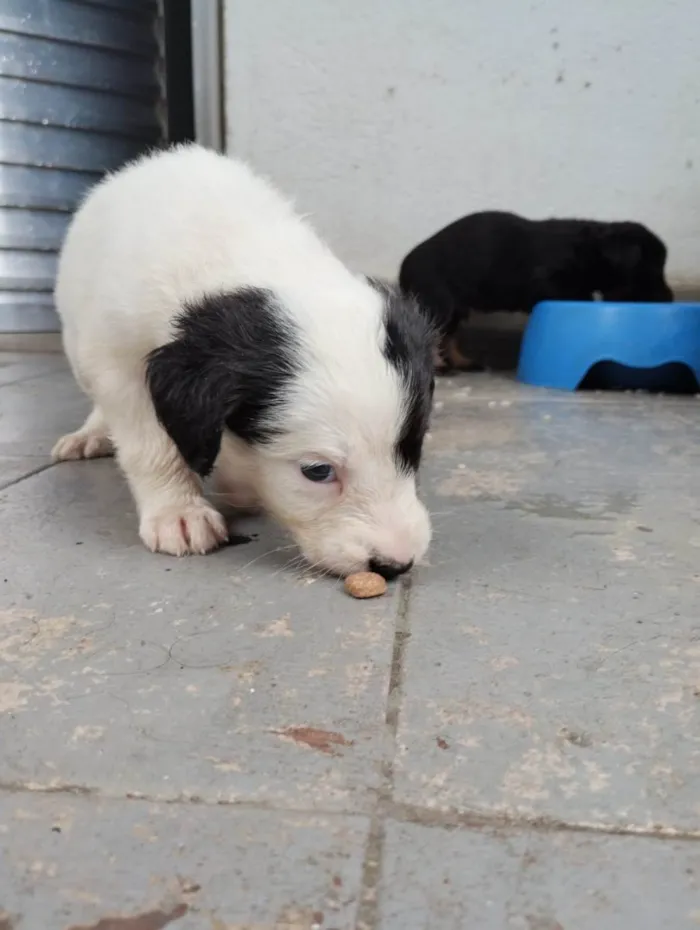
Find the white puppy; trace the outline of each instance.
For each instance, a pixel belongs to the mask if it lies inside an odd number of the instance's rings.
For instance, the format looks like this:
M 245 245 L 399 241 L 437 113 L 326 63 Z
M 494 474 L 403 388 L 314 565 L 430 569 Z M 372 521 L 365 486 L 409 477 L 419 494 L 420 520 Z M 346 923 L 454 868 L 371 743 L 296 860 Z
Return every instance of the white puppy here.
M 95 406 L 81 429 L 59 440 L 53 454 L 58 461 L 116 453 L 138 506 L 141 538 L 149 549 L 178 555 L 210 551 L 227 538 L 225 520 L 202 496 L 201 478 L 213 471 L 234 504 L 259 503 L 292 532 L 308 562 L 343 575 L 369 566 L 391 578 L 423 556 L 431 537 L 427 512 L 416 496 L 416 477 L 432 399 L 431 332 L 418 308 L 391 290 L 350 273 L 278 193 L 243 164 L 193 145 L 146 156 L 102 181 L 87 197 L 69 228 L 60 259 L 56 295 L 65 348 L 76 378 Z

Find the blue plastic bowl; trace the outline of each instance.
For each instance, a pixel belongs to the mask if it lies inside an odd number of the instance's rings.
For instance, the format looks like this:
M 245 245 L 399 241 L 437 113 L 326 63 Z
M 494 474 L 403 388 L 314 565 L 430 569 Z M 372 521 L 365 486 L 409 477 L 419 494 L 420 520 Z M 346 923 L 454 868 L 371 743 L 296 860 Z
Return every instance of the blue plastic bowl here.
M 518 380 L 532 385 L 573 391 L 582 386 L 610 388 L 639 388 L 653 390 L 697 390 L 700 383 L 700 303 L 635 303 L 546 301 L 538 304 L 533 310 L 523 338 L 517 373 Z

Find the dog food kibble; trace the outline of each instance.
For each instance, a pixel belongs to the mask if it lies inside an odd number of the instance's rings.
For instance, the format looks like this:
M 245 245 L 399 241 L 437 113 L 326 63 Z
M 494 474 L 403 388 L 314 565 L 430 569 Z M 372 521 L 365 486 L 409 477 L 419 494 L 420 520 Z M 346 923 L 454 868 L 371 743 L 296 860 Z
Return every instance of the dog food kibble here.
M 363 599 L 376 597 L 385 594 L 387 589 L 387 582 L 381 575 L 370 572 L 360 572 L 346 576 L 345 583 L 345 591 L 354 598 Z

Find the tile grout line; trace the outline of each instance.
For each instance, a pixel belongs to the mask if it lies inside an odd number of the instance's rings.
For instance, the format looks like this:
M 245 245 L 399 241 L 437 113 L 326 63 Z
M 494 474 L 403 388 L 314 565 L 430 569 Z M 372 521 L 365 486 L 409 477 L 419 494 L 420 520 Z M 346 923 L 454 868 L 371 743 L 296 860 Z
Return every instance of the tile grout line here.
M 57 463 L 49 461 L 19 477 L 0 485 L 0 492 L 2 492 L 16 486 L 26 480 L 42 473 L 54 467 Z
M 491 831 L 534 831 L 545 834 L 577 833 L 591 835 L 662 841 L 672 840 L 695 843 L 700 841 L 700 830 L 687 830 L 659 825 L 609 824 L 581 821 L 565 821 L 546 815 L 510 814 L 504 811 L 439 809 L 385 799 L 382 803 L 383 820 L 400 824 L 422 826 L 430 829 Z M 209 809 L 217 807 L 234 811 L 253 811 L 284 815 L 323 818 L 367 818 L 373 814 L 362 810 L 292 807 L 280 807 L 271 802 L 248 800 L 207 800 L 199 796 L 179 795 L 161 796 L 135 791 L 118 794 L 102 793 L 99 788 L 76 784 L 48 784 L 13 782 L 0 782 L 0 795 L 62 795 L 86 799 L 107 804 L 130 802 L 167 806 L 184 805 Z
M 385 726 L 388 738 L 388 743 L 382 765 L 381 781 L 375 806 L 370 818 L 370 824 L 362 869 L 359 902 L 356 919 L 356 930 L 376 930 L 379 924 L 379 892 L 382 876 L 386 831 L 387 814 L 392 805 L 394 784 L 394 761 L 396 752 L 399 721 L 403 690 L 405 650 L 410 634 L 409 611 L 414 576 L 404 576 L 401 583 L 394 635 L 385 717 Z

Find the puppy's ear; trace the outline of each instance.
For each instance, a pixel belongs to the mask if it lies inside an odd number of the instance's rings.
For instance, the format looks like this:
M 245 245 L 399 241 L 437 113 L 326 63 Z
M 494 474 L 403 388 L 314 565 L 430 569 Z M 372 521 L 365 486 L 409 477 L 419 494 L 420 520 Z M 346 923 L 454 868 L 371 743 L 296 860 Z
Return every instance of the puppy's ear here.
M 292 323 L 272 292 L 248 287 L 233 293 L 210 296 L 187 305 L 177 321 L 175 339 L 150 353 L 147 359 L 146 378 L 158 419 L 191 469 L 204 477 L 211 472 L 220 449 L 222 431 L 226 427 L 249 443 L 268 441 L 280 426 L 275 421 L 275 409 L 282 401 L 285 390 L 299 369 L 298 340 Z

